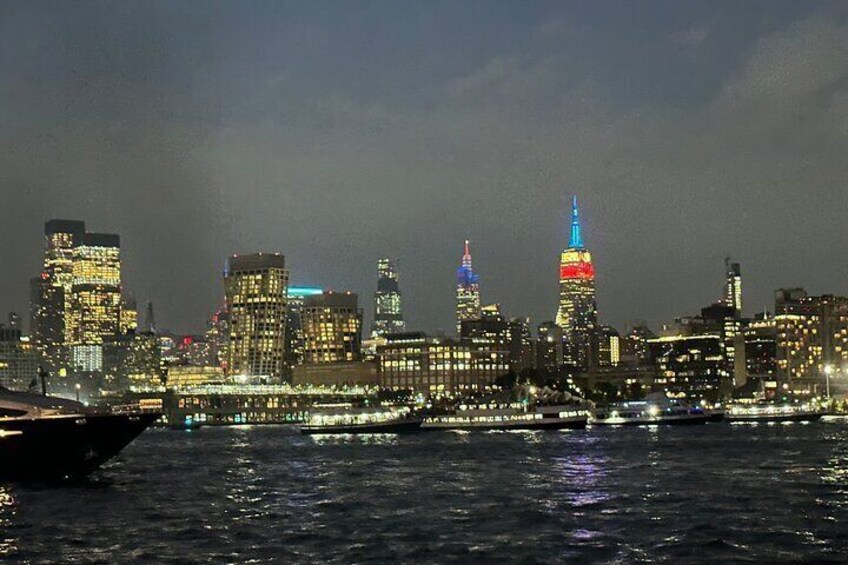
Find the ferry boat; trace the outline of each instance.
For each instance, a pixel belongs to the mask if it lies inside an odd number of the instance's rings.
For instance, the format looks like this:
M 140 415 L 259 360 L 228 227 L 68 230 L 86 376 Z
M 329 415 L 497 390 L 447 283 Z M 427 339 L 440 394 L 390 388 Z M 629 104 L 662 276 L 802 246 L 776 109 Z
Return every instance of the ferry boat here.
M 597 409 L 589 422 L 594 426 L 634 426 L 657 425 L 681 425 L 702 424 L 720 417 L 718 413 L 695 407 L 667 398 L 664 393 L 651 393 L 643 401 L 631 401 L 614 404 L 602 409 Z
M 0 387 L 0 477 L 18 479 L 54 479 L 77 478 L 88 474 L 116 455 L 162 415 L 152 412 L 100 413 L 78 402 L 55 397 L 13 391 Z
M 463 405 L 449 413 L 425 417 L 421 424 L 422 430 L 532 430 L 581 429 L 586 427 L 589 415 L 589 410 L 579 404 L 555 405 L 544 405 L 521 403 L 509 403 L 507 404 Z
M 300 426 L 301 433 L 306 435 L 329 434 L 385 434 L 406 433 L 419 431 L 421 424 L 421 419 L 414 414 L 408 406 L 388 407 L 375 406 L 373 407 L 345 407 L 318 409 L 308 415 L 305 423 Z
M 783 405 L 763 403 L 748 405 L 732 405 L 726 412 L 726 419 L 731 422 L 787 422 L 816 421 L 822 418 L 828 412 L 822 407 L 810 404 L 793 405 L 787 404 Z

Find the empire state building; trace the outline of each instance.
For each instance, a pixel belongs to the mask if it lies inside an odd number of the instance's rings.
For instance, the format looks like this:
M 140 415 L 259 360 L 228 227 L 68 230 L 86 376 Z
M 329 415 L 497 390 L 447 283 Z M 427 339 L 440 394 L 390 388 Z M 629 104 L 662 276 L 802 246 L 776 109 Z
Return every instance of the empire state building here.
M 583 241 L 576 195 L 574 196 L 572 206 L 572 219 L 570 240 L 567 248 L 562 251 L 560 263 L 560 287 L 559 306 L 555 322 L 563 331 L 563 355 L 565 363 L 584 369 L 593 364 L 593 347 L 595 332 L 598 324 L 595 291 L 595 273 L 590 252 L 586 248 Z

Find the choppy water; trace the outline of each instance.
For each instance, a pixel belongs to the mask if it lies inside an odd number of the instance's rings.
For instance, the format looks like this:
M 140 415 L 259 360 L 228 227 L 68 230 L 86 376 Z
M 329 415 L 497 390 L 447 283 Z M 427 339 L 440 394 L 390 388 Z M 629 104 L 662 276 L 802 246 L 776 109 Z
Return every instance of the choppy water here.
M 493 433 L 432 433 L 408 436 L 304 437 L 285 427 L 208 428 L 192 432 L 149 430 L 103 471 L 83 484 L 63 486 L 0 484 L 0 561 L 38 563 L 336 563 L 453 562 L 581 563 L 846 562 L 848 553 L 848 423 L 825 422 L 810 424 L 744 426 L 719 424 L 691 428 L 609 429 L 563 432 Z

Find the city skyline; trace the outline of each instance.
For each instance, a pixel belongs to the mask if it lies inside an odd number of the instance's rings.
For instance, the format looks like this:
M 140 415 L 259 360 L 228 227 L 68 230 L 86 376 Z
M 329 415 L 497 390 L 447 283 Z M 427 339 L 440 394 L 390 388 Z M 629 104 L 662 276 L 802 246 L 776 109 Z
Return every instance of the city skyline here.
M 0 562 L 43 563 L 573 563 L 835 563 L 847 558 L 848 374 L 848 166 L 848 3 L 834 0 L 529 0 L 165 0 L 4 0 L 0 7 L 0 470 Z
M 839 226 L 848 205 L 842 196 L 848 177 L 839 160 L 847 148 L 843 130 L 846 8 L 785 2 L 756 4 L 741 14 L 710 3 L 660 9 L 655 4 L 611 10 L 585 3 L 539 3 L 529 7 L 481 4 L 411 6 L 408 13 L 387 13 L 381 4 L 366 4 L 336 20 L 312 4 L 293 11 L 269 5 L 249 12 L 213 9 L 198 30 L 176 6 L 149 9 L 141 19 L 132 3 L 101 10 L 86 6 L 3 5 L 4 74 L 16 79 L 1 95 L 7 127 L 2 128 L 4 210 L 0 251 L 0 310 L 26 312 L 29 278 L 38 268 L 41 223 L 53 217 L 78 218 L 123 237 L 123 279 L 140 303 L 155 302 L 160 326 L 180 332 L 197 331 L 224 296 L 218 280 L 227 256 L 265 249 L 286 254 L 298 283 L 373 293 L 373 262 L 381 256 L 399 257 L 404 265 L 404 307 L 409 326 L 451 331 L 455 242 L 470 239 L 485 288 L 485 300 L 539 322 L 550 319 L 556 292 L 556 266 L 572 193 L 579 193 L 592 239 L 601 323 L 623 328 L 631 319 L 647 319 L 653 327 L 696 305 L 714 301 L 724 256 L 731 255 L 745 267 L 747 314 L 771 303 L 774 287 L 803 286 L 813 293 L 848 294 L 848 268 L 834 251 L 848 246 L 848 235 Z M 361 33 L 376 19 L 388 24 L 379 34 Z
M 725 274 L 724 286 L 721 285 L 721 267 L 714 267 L 709 285 L 720 288 L 717 293 L 714 288 L 713 296 L 706 299 L 706 303 L 726 303 L 734 295 L 729 293 L 738 292 L 734 299 L 741 303 L 741 282 L 736 283 L 740 287 L 730 286 L 733 280 L 741 280 L 738 275 L 740 267 L 738 262 L 729 263 L 730 257 L 724 257 Z M 209 322 L 209 318 L 226 304 L 226 287 L 221 282 L 221 276 L 226 274 L 227 269 L 226 264 L 234 257 L 257 254 L 262 255 L 283 255 L 280 251 L 265 250 L 230 254 L 225 259 L 225 266 L 218 274 L 218 279 L 209 283 L 214 286 L 221 286 L 220 303 L 209 305 L 209 315 L 199 323 L 193 326 L 180 326 L 176 329 L 169 327 L 163 329 L 178 334 L 189 334 L 202 332 Z M 586 250 L 582 234 L 583 215 L 578 220 L 577 195 L 572 195 L 569 199 L 570 204 L 566 252 L 573 249 Z M 603 324 L 624 330 L 645 322 L 651 327 L 658 328 L 680 316 L 699 307 L 696 302 L 683 307 L 668 318 L 658 319 L 649 315 L 635 315 L 625 320 L 619 325 L 612 323 Z M 751 305 L 750 298 L 745 299 L 746 309 L 739 314 L 751 316 L 764 312 L 774 312 L 774 293 L 780 289 L 791 288 L 810 288 L 802 283 L 797 284 L 777 285 L 770 290 L 764 303 Z M 298 277 L 296 269 L 292 275 L 292 289 L 303 289 L 308 290 L 322 288 L 339 292 L 353 292 L 359 294 L 369 294 L 369 289 L 358 289 L 316 284 Z M 124 299 L 151 306 L 151 302 L 145 296 L 141 303 L 131 284 L 122 284 Z M 33 306 L 28 300 L 23 308 L 5 310 L 16 314 L 25 321 L 24 328 L 31 331 L 28 313 Z M 60 219 L 48 219 L 42 226 L 47 230 L 52 223 L 71 223 L 85 226 L 88 221 Z M 443 332 L 449 334 L 457 328 L 430 327 L 415 325 L 414 321 L 411 329 L 428 331 Z M 481 294 L 478 300 L 481 306 L 487 304 L 510 304 L 509 296 L 504 301 L 484 299 Z M 364 327 L 370 327 L 373 323 L 373 310 L 365 308 Z M 557 320 L 557 315 L 530 318 L 535 324 Z M 813 294 L 840 294 L 831 287 L 814 291 Z M 452 286 L 454 311 L 454 325 L 456 325 L 456 285 Z M 506 310 L 510 316 L 523 316 L 527 313 L 510 311 L 507 305 Z M 604 311 L 596 307 L 598 320 L 604 322 Z M 467 257 L 470 242 L 466 240 L 464 249 Z M 746 297 L 752 290 L 747 282 L 745 288 Z M 29 285 L 34 284 L 37 273 L 30 277 Z M 123 261 L 122 270 L 126 270 L 129 266 Z M 553 296 L 552 301 L 559 303 L 559 297 Z M 557 270 L 562 277 L 562 264 Z M 479 275 L 474 268 L 473 274 L 476 279 Z M 120 238 L 119 234 L 109 237 Z M 554 304 L 555 314 L 558 307 Z M 122 255 L 126 251 L 122 248 Z M 734 271 L 737 278 L 733 278 Z M 454 271 L 455 277 L 458 271 Z

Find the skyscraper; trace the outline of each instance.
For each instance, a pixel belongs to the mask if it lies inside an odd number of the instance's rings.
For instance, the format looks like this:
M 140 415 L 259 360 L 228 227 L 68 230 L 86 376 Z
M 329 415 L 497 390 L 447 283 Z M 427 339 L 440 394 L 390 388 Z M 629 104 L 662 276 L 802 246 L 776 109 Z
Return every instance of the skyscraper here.
M 741 317 L 742 313 L 742 285 L 741 268 L 739 263 L 731 263 L 729 257 L 725 259 L 726 273 L 726 278 L 724 298 L 725 305 L 732 307 L 735 311 L 737 317 Z
M 593 343 L 597 324 L 597 314 L 595 294 L 595 273 L 590 252 L 586 248 L 583 241 L 576 195 L 572 203 L 572 219 L 570 240 L 568 246 L 561 254 L 560 269 L 560 287 L 559 306 L 555 322 L 563 331 L 563 353 L 564 363 L 583 368 L 587 368 L 594 363 Z
M 81 244 L 74 248 L 73 259 L 73 276 L 71 290 L 71 315 L 68 317 L 73 369 L 86 372 L 100 371 L 103 365 L 102 348 L 104 341 L 120 335 L 122 315 L 120 237 L 113 234 L 85 233 Z
M 380 258 L 378 262 L 378 277 L 377 290 L 374 295 L 374 317 L 372 327 L 372 337 L 379 337 L 394 333 L 400 333 L 405 331 L 405 324 L 402 313 L 402 305 L 401 294 L 399 290 L 399 279 L 396 261 L 386 258 Z
M 285 336 L 287 301 L 288 273 L 283 255 L 276 253 L 260 253 L 230 257 L 225 275 L 226 305 L 229 318 L 229 341 L 227 363 L 228 374 L 252 377 L 268 377 L 272 379 L 282 379 L 284 372 Z
M 614 328 L 610 326 L 599 326 L 597 333 L 598 352 L 597 354 L 598 366 L 603 367 L 615 367 L 619 365 L 621 361 L 621 338 L 619 332 Z
M 85 224 L 79 221 L 61 220 L 51 220 L 45 223 L 45 252 L 42 272 L 38 278 L 33 279 L 31 297 L 31 325 L 32 333 L 43 357 L 52 370 L 63 364 L 66 344 L 71 341 L 70 324 L 66 323 L 71 313 L 71 290 L 73 283 L 73 259 L 74 249 L 81 244 L 85 231 Z
M 463 320 L 472 320 L 480 318 L 481 311 L 480 305 L 479 277 L 473 270 L 469 241 L 465 240 L 464 251 L 461 264 L 457 271 L 456 310 L 456 320 L 457 332 L 460 333 Z

